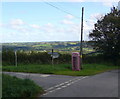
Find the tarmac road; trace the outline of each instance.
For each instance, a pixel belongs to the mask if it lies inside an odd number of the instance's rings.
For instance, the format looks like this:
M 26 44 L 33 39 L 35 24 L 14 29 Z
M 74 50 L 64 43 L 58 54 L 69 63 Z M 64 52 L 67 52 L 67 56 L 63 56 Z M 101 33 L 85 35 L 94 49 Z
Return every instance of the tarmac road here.
M 31 79 L 36 83 L 42 87 L 47 92 L 41 96 L 39 97 L 118 97 L 118 72 L 120 72 L 120 70 L 112 70 L 114 71 L 110 71 L 95 75 L 91 76 L 70 76 L 58 75 L 40 74 L 26 73 L 8 72 L 3 72 L 10 75 L 19 77 L 20 78 L 27 78 Z

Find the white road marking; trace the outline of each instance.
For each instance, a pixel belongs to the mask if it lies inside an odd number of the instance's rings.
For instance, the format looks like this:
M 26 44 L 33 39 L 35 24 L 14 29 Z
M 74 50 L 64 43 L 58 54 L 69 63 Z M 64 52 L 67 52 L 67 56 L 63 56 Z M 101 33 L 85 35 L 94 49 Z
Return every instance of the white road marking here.
M 75 78 L 71 80 L 65 82 L 54 86 L 55 87 L 51 87 L 45 90 L 46 91 L 50 91 L 48 90 L 55 89 L 57 87 L 59 87 L 66 84 L 70 83 L 70 82 L 75 80 L 79 77 Z
M 68 86 L 66 86 L 61 86 L 61 88 L 64 88 Z
M 34 76 L 43 77 L 47 77 L 51 75 L 43 74 L 35 74 L 27 73 L 23 73 L 11 72 L 5 72 L 3 73 L 10 74 L 17 75 L 30 76 Z
M 68 83 L 67 86 L 71 85 L 72 84 Z
M 44 91 L 47 91 L 53 89 L 55 87 L 51 87 L 46 90 Z
M 25 75 L 29 75 L 31 74 L 19 73 L 14 73 L 16 74 L 23 75 L 27 76 Z
M 40 75 L 40 77 L 47 77 L 51 75 L 49 75 Z
M 63 88 L 57 88 L 58 90 Z
M 34 76 L 43 77 L 47 77 L 51 75 L 41 74 L 35 74 L 23 73 L 15 73 L 15 74 L 27 76 Z
M 53 87 L 51 87 L 46 90 L 45 89 L 46 93 L 41 96 L 43 96 L 55 91 L 58 90 L 62 89 L 69 86 L 74 83 L 79 81 L 80 80 L 87 78 L 89 76 L 84 76 L 86 77 L 78 78 L 78 77 L 65 82 L 57 85 Z

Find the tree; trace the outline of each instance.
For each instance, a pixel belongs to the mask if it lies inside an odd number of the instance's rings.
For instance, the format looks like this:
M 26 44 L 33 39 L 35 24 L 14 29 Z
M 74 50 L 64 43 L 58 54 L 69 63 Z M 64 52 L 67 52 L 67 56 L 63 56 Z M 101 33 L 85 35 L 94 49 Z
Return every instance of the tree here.
M 114 6 L 111 10 L 111 12 L 105 15 L 105 16 L 98 20 L 96 24 L 94 24 L 94 28 L 90 34 L 89 33 L 89 37 L 90 37 L 92 42 L 94 42 L 93 44 L 94 48 L 98 51 L 101 51 L 104 55 L 105 56 L 107 57 L 105 58 L 113 59 L 115 62 L 120 56 L 120 10 L 117 10 Z

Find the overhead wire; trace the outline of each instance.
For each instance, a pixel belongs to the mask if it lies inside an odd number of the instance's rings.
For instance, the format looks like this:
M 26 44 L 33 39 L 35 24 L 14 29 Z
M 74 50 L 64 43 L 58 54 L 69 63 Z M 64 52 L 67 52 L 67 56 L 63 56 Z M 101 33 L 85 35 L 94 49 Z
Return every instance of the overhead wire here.
M 76 16 L 69 12 L 58 7 L 48 2 L 44 1 L 44 3 L 53 7 L 60 11 L 61 11 L 68 14 L 73 16 L 74 17 L 78 19 L 80 19 L 80 17 Z
M 63 10 L 63 9 L 56 6 L 44 0 L 43 1 L 44 3 L 55 8 L 56 9 L 60 11 L 68 14 L 73 16 L 75 18 L 80 20 L 80 17 L 76 16 L 69 12 L 65 10 Z M 80 33 L 80 29 L 79 28 L 78 33 Z M 79 22 L 79 26 L 80 28 L 80 24 Z M 80 41 L 80 37 L 79 35 L 79 39 Z

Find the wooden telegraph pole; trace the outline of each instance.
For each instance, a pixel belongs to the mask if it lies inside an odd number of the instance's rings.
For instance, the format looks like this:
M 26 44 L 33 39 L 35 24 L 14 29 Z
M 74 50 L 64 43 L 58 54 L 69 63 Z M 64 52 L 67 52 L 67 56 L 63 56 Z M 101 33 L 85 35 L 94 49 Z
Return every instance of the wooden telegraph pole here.
M 82 52 L 83 54 L 82 47 L 83 35 L 83 17 L 84 11 L 84 7 L 82 7 L 82 12 L 81 25 L 81 37 L 80 50 L 80 63 L 81 69 L 83 69 L 82 62 Z
M 15 51 L 15 64 L 17 68 L 17 51 Z
M 53 48 L 52 50 L 52 67 L 54 63 L 53 62 L 54 62 L 53 53 Z

